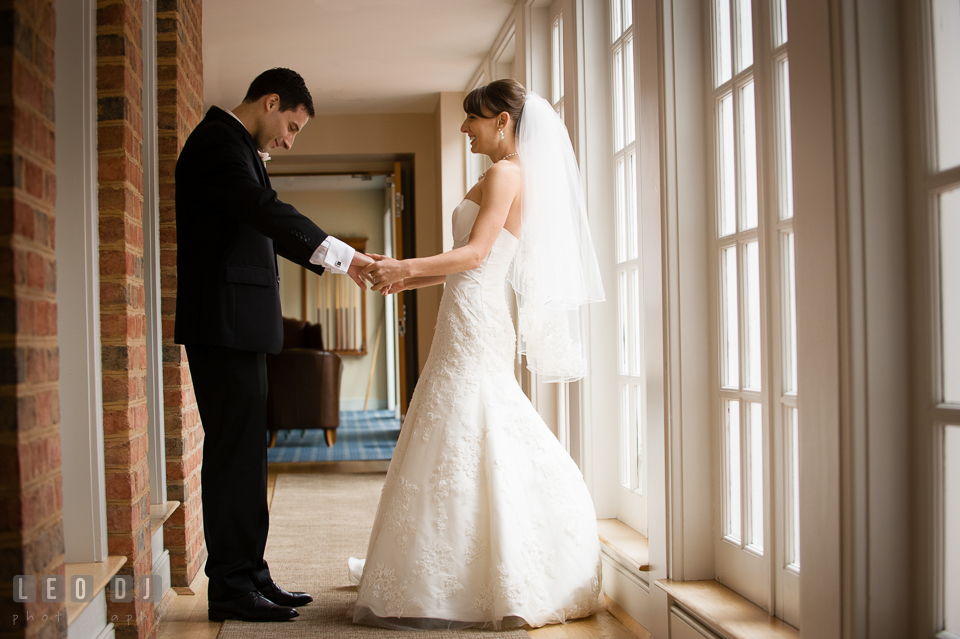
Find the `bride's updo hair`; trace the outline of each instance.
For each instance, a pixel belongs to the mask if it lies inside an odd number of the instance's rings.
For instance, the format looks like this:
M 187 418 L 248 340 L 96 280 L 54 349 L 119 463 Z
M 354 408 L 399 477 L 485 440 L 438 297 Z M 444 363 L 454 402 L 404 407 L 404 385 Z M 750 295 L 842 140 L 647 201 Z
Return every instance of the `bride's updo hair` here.
M 467 94 L 463 102 L 463 108 L 466 113 L 488 119 L 495 117 L 504 111 L 512 117 L 514 132 L 519 125 L 526 96 L 526 91 L 521 84 L 512 79 L 502 79 L 477 88 Z

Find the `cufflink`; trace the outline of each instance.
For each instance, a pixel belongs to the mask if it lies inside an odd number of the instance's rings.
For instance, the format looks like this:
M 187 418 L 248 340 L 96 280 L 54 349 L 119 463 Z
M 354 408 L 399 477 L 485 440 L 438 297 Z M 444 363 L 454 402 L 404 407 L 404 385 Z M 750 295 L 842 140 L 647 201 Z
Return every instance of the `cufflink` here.
M 341 267 L 342 263 L 342 261 L 338 260 L 336 263 L 337 268 L 338 267 Z

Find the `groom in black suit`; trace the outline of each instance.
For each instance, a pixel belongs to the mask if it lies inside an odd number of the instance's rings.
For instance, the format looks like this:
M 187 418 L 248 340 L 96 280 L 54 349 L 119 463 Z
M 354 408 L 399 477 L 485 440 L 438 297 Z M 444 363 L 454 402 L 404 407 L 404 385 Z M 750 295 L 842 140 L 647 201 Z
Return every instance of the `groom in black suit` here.
M 327 234 L 291 206 L 278 200 L 263 164 L 269 151 L 277 146 L 290 149 L 297 134 L 315 114 L 312 98 L 300 75 L 288 69 L 270 69 L 254 79 L 242 103 L 231 112 L 213 106 L 185 143 L 176 166 L 177 270 L 176 343 L 185 345 L 204 433 L 201 485 L 207 560 L 209 620 L 219 621 L 230 618 L 259 621 L 287 620 L 299 615 L 294 608 L 313 601 L 307 593 L 289 593 L 273 582 L 263 557 L 268 531 L 266 429 L 267 381 L 265 355 L 280 352 L 283 339 L 277 254 L 322 275 L 325 270 L 350 275 L 362 289 L 366 288 L 359 271 L 373 260 Z

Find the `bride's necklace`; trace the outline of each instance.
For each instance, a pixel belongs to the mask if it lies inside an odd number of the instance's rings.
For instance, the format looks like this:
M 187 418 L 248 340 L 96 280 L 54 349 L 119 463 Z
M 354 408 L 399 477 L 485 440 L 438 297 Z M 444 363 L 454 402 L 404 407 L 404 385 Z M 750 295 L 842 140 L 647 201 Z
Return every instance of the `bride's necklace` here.
M 514 152 L 503 157 L 499 160 L 496 162 L 494 162 L 494 165 L 499 162 L 518 155 L 518 152 Z M 484 171 L 478 178 L 478 182 L 482 180 L 486 174 L 487 172 L 488 171 Z

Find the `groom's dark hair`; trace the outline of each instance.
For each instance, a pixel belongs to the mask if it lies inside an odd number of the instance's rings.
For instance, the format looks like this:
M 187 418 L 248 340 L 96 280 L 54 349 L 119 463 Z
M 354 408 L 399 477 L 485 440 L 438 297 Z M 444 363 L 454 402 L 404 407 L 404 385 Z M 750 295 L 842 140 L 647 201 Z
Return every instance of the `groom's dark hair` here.
M 273 68 L 262 73 L 253 80 L 243 101 L 250 103 L 255 102 L 265 95 L 276 94 L 280 97 L 280 111 L 297 110 L 301 105 L 305 108 L 311 118 L 315 116 L 315 112 L 312 97 L 302 77 L 295 71 L 285 68 Z

